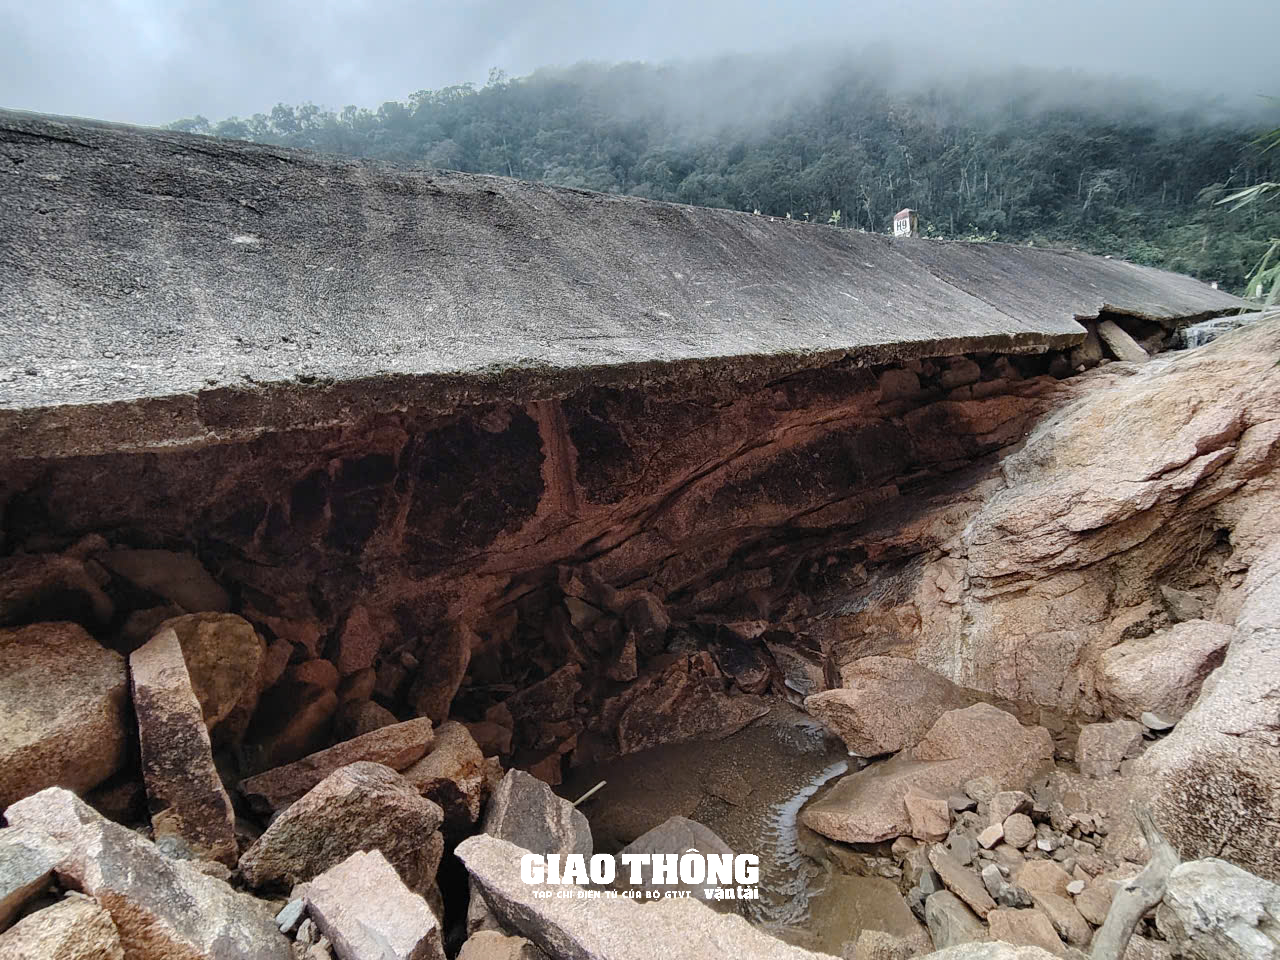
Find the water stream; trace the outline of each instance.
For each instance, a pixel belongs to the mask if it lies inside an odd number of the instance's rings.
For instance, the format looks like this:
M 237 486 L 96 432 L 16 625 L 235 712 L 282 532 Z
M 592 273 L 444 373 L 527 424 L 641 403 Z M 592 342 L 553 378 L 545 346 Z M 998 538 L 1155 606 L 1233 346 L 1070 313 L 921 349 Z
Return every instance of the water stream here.
M 833 911 L 825 904 L 817 921 L 809 905 L 834 883 L 830 868 L 806 855 L 797 818 L 804 804 L 825 785 L 847 772 L 853 763 L 840 742 L 827 736 L 808 716 L 779 701 L 770 714 L 743 731 L 719 741 L 701 741 L 667 745 L 575 772 L 558 792 L 575 799 L 599 781 L 608 781 L 605 787 L 581 806 L 592 824 L 596 851 L 615 853 L 636 837 L 673 816 L 684 816 L 707 825 L 737 853 L 756 853 L 760 858 L 760 899 L 738 904 L 745 918 L 785 940 L 806 945 L 826 945 L 838 955 L 841 942 L 857 938 L 860 912 Z M 848 897 L 845 881 L 859 878 L 836 878 L 841 900 Z

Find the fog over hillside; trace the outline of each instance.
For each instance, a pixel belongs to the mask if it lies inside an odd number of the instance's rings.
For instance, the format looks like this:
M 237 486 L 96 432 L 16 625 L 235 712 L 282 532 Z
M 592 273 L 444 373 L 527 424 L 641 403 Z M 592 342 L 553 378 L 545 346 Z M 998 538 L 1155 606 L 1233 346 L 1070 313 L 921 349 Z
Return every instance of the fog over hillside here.
M 1269 0 L 1223 0 L 1210 6 L 1189 0 L 1079 0 L 1055 5 L 1032 0 L 844 0 L 801 0 L 784 4 L 753 0 L 619 2 L 615 0 L 485 0 L 473 3 L 328 0 L 226 0 L 214 5 L 187 0 L 112 0 L 94 5 L 62 0 L 37 4 L 8 0 L 0 5 L 0 105 L 153 125 L 194 113 L 208 116 L 251 115 L 280 102 L 372 106 L 423 89 L 484 80 L 494 65 L 518 76 L 540 67 L 595 59 L 603 62 L 697 60 L 729 53 L 792 50 L 792 64 L 779 83 L 790 89 L 813 77 L 806 64 L 840 51 L 878 61 L 909 77 L 945 76 L 954 83 L 973 71 L 1019 67 L 1077 70 L 1156 82 L 1173 95 L 1246 103 L 1280 87 L 1271 31 L 1261 27 Z

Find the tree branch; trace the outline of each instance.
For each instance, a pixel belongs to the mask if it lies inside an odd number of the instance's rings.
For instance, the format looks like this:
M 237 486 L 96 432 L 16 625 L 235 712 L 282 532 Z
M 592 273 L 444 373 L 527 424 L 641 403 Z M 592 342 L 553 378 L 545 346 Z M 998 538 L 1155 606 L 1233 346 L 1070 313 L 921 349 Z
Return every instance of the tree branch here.
M 1151 853 L 1150 861 L 1141 873 L 1125 883 L 1115 895 L 1105 921 L 1093 941 L 1091 960 L 1121 960 L 1137 925 L 1147 911 L 1160 902 L 1165 892 L 1169 875 L 1180 862 L 1178 853 L 1159 831 L 1149 810 L 1139 807 L 1135 815 Z

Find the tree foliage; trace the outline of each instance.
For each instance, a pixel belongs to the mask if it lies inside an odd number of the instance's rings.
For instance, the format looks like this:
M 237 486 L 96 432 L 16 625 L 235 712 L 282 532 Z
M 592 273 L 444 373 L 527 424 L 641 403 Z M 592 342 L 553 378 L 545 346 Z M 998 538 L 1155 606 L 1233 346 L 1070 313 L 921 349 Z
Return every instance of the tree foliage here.
M 1198 106 L 1180 109 L 1114 92 L 1096 81 L 1024 73 L 951 84 L 893 87 L 869 67 L 842 63 L 786 88 L 776 60 L 749 58 L 680 66 L 586 64 L 513 79 L 495 70 L 483 88 L 465 84 L 418 92 L 375 109 L 277 105 L 269 114 L 211 122 L 200 116 L 173 124 L 175 129 L 326 151 L 423 168 L 447 168 L 541 180 L 574 187 L 805 219 L 843 229 L 889 232 L 895 211 L 914 207 L 926 235 L 949 238 L 986 238 L 1079 248 L 1185 272 L 1239 291 L 1280 230 L 1280 213 L 1273 204 L 1221 205 L 1206 201 L 1280 180 L 1280 151 L 1266 152 L 1249 120 Z

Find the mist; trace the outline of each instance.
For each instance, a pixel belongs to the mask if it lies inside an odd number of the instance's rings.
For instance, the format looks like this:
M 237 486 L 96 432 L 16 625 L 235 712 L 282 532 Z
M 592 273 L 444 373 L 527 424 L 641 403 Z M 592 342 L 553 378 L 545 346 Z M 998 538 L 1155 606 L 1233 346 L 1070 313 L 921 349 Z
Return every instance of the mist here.
M 196 114 L 214 118 L 263 112 L 280 102 L 373 106 L 421 91 L 464 82 L 483 83 L 493 66 L 515 75 L 580 61 L 708 62 L 707 76 L 732 88 L 729 54 L 774 53 L 779 59 L 765 96 L 775 104 L 803 95 L 832 59 L 862 58 L 900 84 L 955 83 L 977 76 L 1022 68 L 1063 72 L 1063 95 L 1101 97 L 1121 87 L 1150 101 L 1216 104 L 1247 110 L 1258 105 L 1258 95 L 1280 93 L 1280 72 L 1265 23 L 1271 0 L 1224 0 L 1209 7 L 1185 0 L 1084 0 L 1058 5 L 1036 0 L 976 0 L 962 4 L 930 0 L 672 2 L 587 2 L 564 0 L 486 0 L 463 4 L 325 0 L 229 0 L 216 4 L 177 0 L 112 0 L 102 2 L 5 0 L 0 9 L 0 106 L 144 124 L 161 124 Z

